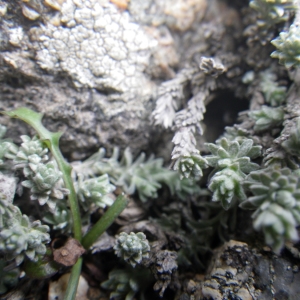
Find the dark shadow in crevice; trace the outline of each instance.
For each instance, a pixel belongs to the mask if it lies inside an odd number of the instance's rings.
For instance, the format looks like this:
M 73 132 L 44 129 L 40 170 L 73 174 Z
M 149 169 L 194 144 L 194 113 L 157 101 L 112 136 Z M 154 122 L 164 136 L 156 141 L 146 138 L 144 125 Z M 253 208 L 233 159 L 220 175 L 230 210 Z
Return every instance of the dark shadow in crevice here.
M 225 127 L 234 125 L 236 123 L 238 114 L 240 112 L 248 109 L 249 103 L 247 99 L 243 99 L 235 97 L 234 92 L 227 90 L 220 90 L 215 93 L 214 99 L 206 106 L 206 111 L 203 122 L 205 126 L 205 130 L 204 135 L 206 141 L 214 143 L 224 132 Z

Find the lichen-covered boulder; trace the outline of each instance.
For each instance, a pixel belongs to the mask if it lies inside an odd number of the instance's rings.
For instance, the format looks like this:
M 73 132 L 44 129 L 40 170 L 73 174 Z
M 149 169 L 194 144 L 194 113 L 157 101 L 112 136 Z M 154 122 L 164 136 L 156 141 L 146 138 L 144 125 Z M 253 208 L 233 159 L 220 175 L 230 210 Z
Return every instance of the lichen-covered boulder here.
M 157 87 L 157 79 L 171 78 L 175 74 L 173 69 L 179 61 L 171 31 L 175 27 L 185 31 L 198 16 L 202 17 L 206 6 L 205 0 L 199 2 L 191 1 L 184 3 L 180 0 L 176 0 L 173 4 L 183 8 L 184 15 L 167 10 L 169 1 L 150 1 L 152 12 L 150 23 L 141 22 L 141 16 L 147 12 L 147 7 L 138 1 L 121 5 L 120 1 L 98 0 L 43 0 L 20 1 L 0 1 L 0 78 L 2 82 L 0 89 L 1 100 L 0 109 L 5 110 L 15 107 L 26 106 L 45 114 L 45 124 L 52 130 L 61 130 L 65 132 L 61 142 L 63 151 L 75 158 L 80 158 L 84 152 L 100 145 L 110 149 L 114 144 L 123 147 L 134 144 L 137 149 L 147 148 L 151 127 L 150 116 Z M 25 129 L 10 123 L 11 133 L 26 133 Z M 152 19 L 159 13 L 160 22 L 156 23 Z M 8 121 L 1 117 L 0 122 L 7 125 Z

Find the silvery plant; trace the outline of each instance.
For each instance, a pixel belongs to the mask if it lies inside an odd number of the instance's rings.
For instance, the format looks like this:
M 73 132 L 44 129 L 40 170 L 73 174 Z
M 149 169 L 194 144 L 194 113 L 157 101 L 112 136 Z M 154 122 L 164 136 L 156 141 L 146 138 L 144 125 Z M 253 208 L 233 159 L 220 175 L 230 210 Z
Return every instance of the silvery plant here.
M 60 266 L 53 256 L 50 236 L 51 230 L 73 236 L 82 249 L 79 256 L 74 261 L 72 270 L 74 278 L 69 288 L 71 293 L 76 287 L 76 281 L 79 277 L 82 261 L 81 254 L 89 249 L 113 222 L 126 206 L 128 202 L 127 195 L 137 194 L 142 202 L 158 197 L 158 190 L 164 185 L 168 186 L 171 194 L 175 194 L 182 199 L 188 195 L 199 192 L 199 187 L 193 182 L 181 180 L 179 174 L 169 170 L 163 166 L 163 160 L 152 156 L 147 159 L 143 152 L 135 161 L 129 149 L 125 150 L 123 158 L 119 161 L 119 149 L 115 149 L 111 157 L 105 157 L 105 150 L 101 149 L 85 161 L 72 162 L 72 167 L 63 157 L 59 149 L 59 140 L 61 133 L 52 133 L 45 128 L 42 123 L 42 115 L 26 108 L 20 108 L 10 112 L 2 112 L 11 117 L 19 118 L 33 127 L 37 132 L 37 136 L 31 137 L 24 135 L 20 137 L 22 142 L 19 146 L 5 138 L 6 130 L 5 126 L 0 126 L 0 180 L 1 184 L 0 195 L 0 262 L 1 270 L 5 275 L 0 283 L 0 292 L 4 293 L 8 287 L 17 284 L 21 269 L 29 276 L 43 278 L 51 276 L 59 271 Z M 149 257 L 150 245 L 143 232 L 127 234 L 123 232 L 117 238 L 115 248 L 116 254 L 132 265 L 140 264 L 142 260 Z M 18 198 L 24 199 L 26 190 L 29 194 L 27 206 L 39 206 L 37 214 L 27 215 L 22 213 Z M 89 216 L 98 209 L 104 209 L 106 214 L 91 227 Z M 116 186 L 120 187 L 124 192 L 116 198 L 114 194 Z M 82 233 L 82 225 L 92 228 L 83 237 Z M 41 220 L 34 220 L 34 216 L 40 216 Z
M 171 167 L 180 174 L 181 178 L 188 178 L 195 181 L 201 180 L 211 193 L 211 200 L 227 211 L 235 211 L 236 208 L 253 209 L 253 227 L 264 234 L 265 241 L 276 253 L 280 253 L 287 241 L 298 241 L 297 231 L 299 209 L 298 204 L 299 156 L 300 127 L 298 107 L 294 102 L 288 103 L 290 95 L 286 84 L 281 84 L 278 80 L 274 66 L 256 71 L 250 71 L 245 74 L 242 80 L 244 84 L 249 84 L 249 89 L 257 91 L 252 100 L 255 105 L 242 116 L 243 123 L 226 128 L 225 133 L 214 143 L 207 143 L 201 147 L 202 154 L 197 147 L 196 134 L 204 134 L 200 123 L 205 117 L 205 104 L 223 73 L 227 72 L 226 64 L 217 63 L 218 57 L 202 57 L 198 62 L 198 69 L 188 68 L 183 70 L 173 79 L 162 84 L 158 92 L 158 97 L 153 115 L 154 124 L 174 130 L 174 148 L 171 156 L 172 162 Z M 300 32 L 298 2 L 278 0 L 274 1 L 264 0 L 250 0 L 249 5 L 253 10 L 256 22 L 244 30 L 249 44 L 259 42 L 264 46 L 272 44 L 276 49 L 268 53 L 272 58 L 276 58 L 286 69 L 292 80 L 299 84 L 297 77 L 300 59 L 299 50 Z M 185 98 L 183 91 L 188 84 L 192 86 L 191 91 L 192 96 L 181 110 L 178 109 Z M 285 24 L 278 37 L 274 37 L 274 27 Z M 200 86 L 192 85 L 195 78 L 200 82 Z M 256 103 L 254 99 L 258 93 L 261 97 Z M 216 216 L 221 219 L 226 215 L 221 213 Z M 212 207 L 206 204 L 208 211 Z

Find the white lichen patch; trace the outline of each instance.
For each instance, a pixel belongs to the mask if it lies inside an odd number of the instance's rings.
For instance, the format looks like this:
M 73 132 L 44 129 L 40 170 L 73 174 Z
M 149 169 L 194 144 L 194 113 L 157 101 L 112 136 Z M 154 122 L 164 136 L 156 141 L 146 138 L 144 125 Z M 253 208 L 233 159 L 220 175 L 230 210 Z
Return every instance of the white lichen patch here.
M 87 1 L 75 0 L 67 0 L 62 3 L 60 13 L 61 26 L 55 26 L 49 23 L 31 31 L 31 36 L 35 41 L 36 54 L 37 62 L 41 68 L 51 73 L 65 72 L 71 77 L 76 87 L 95 88 L 99 90 L 108 89 L 121 93 L 127 92 L 149 94 L 152 86 L 144 73 L 148 65 L 152 54 L 157 46 L 157 41 L 145 32 L 141 26 L 131 21 L 129 14 L 119 9 L 107 0 L 91 0 Z
M 12 46 L 19 47 L 21 46 L 21 43 L 23 39 L 24 33 L 23 34 L 23 29 L 20 27 L 15 27 L 17 28 L 13 28 L 9 29 L 9 42 Z

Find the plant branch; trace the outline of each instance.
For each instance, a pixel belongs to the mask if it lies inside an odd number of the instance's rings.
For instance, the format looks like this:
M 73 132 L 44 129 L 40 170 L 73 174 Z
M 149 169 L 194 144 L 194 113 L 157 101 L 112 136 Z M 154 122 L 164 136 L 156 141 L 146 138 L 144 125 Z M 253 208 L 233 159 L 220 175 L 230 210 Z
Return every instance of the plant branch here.
M 82 244 L 85 249 L 89 249 L 93 244 L 106 230 L 113 222 L 123 210 L 124 210 L 128 203 L 128 198 L 124 195 L 119 195 L 118 197 L 112 205 L 107 211 L 97 222 L 91 229 L 83 238 L 82 240 Z
M 80 257 L 76 263 L 72 268 L 71 274 L 69 280 L 68 285 L 64 298 L 64 300 L 71 300 L 75 299 L 78 285 L 79 279 L 81 272 L 82 262 L 82 258 Z

